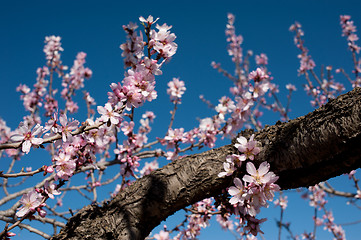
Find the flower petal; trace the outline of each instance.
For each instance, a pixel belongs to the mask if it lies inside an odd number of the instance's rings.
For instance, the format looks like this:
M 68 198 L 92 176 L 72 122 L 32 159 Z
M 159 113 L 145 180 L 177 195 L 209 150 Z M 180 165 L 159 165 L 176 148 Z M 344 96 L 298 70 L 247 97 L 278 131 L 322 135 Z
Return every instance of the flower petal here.
M 237 188 L 233 186 L 232 186 L 228 189 L 228 193 L 233 196 L 238 194 L 239 192 L 240 194 L 240 189 Z
M 239 198 L 235 197 L 233 197 L 229 200 L 229 204 L 230 203 L 233 205 L 238 203 L 239 202 Z
M 238 178 L 235 178 L 234 181 L 235 186 L 240 189 L 243 189 L 243 185 L 242 181 Z
M 31 146 L 31 144 L 30 140 L 27 140 L 23 142 L 22 147 L 22 151 L 26 153 L 29 153 Z
M 10 138 L 11 141 L 18 142 L 23 140 L 24 138 L 24 136 L 19 134 L 14 134 L 16 135 L 12 135 Z
M 268 172 L 270 167 L 269 163 L 265 162 L 262 162 L 259 167 L 258 172 L 260 176 L 263 176 L 264 175 Z
M 251 183 L 255 181 L 255 179 L 249 175 L 244 175 L 242 179 L 243 181 Z
M 248 162 L 246 166 L 246 169 L 249 174 L 255 176 L 253 175 L 257 175 L 257 171 L 253 163 L 252 162 Z

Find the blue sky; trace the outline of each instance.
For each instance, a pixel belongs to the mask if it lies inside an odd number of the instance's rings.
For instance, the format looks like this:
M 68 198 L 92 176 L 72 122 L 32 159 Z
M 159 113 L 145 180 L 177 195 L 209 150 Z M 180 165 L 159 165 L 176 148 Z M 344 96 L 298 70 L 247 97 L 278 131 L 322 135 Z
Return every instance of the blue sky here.
M 228 71 L 233 72 L 233 66 L 227 54 L 224 32 L 228 13 L 233 13 L 236 17 L 235 25 L 238 33 L 243 35 L 244 39 L 243 49 L 247 50 L 251 49 L 255 54 L 266 53 L 269 59 L 269 68 L 276 83 L 280 85 L 280 99 L 285 103 L 285 84 L 293 83 L 298 89 L 293 98 L 290 117 L 294 118 L 309 113 L 312 109 L 302 87 L 304 79 L 296 74 L 299 64 L 297 57 L 298 50 L 293 43 L 293 36 L 287 29 L 296 20 L 301 23 L 305 32 L 305 43 L 316 63 L 318 72 L 321 64 L 343 67 L 350 72 L 352 64 L 350 53 L 347 49 L 346 40 L 341 37 L 341 29 L 339 23 L 339 15 L 346 14 L 351 15 L 357 27 L 361 29 L 361 1 L 241 1 L 184 1 L 168 3 L 146 1 L 0 1 L 0 82 L 0 116 L 13 128 L 17 127 L 24 113 L 22 104 L 15 89 L 21 82 L 31 86 L 35 83 L 37 68 L 44 65 L 43 43 L 46 35 L 58 35 L 62 37 L 62 45 L 65 50 L 62 55 L 63 64 L 71 66 L 77 52 L 82 51 L 87 53 L 87 66 L 93 70 L 94 75 L 85 85 L 98 104 L 102 105 L 106 102 L 110 84 L 122 80 L 124 70 L 119 45 L 126 39 L 121 25 L 137 21 L 139 16 L 153 15 L 160 18 L 159 22 L 168 24 L 173 26 L 172 30 L 177 36 L 178 51 L 170 63 L 164 66 L 163 73 L 157 80 L 158 101 L 147 105 L 139 112 L 144 112 L 146 108 L 154 110 L 157 116 L 154 131 L 164 131 L 164 120 L 170 119 L 169 112 L 171 106 L 165 91 L 167 82 L 174 77 L 178 77 L 185 82 L 187 89 L 174 126 L 190 129 L 197 123 L 197 117 L 202 118 L 212 114 L 199 99 L 200 93 L 215 104 L 220 97 L 227 95 L 231 82 L 210 67 L 211 61 L 220 62 Z M 286 216 L 287 220 L 298 221 L 296 233 L 301 233 L 305 228 L 311 229 L 312 209 L 306 207 L 306 203 L 296 199 Z M 265 225 L 266 239 L 275 239 L 277 233 L 273 220 L 275 216 L 269 214 L 270 224 Z M 214 225 L 199 239 L 217 239 L 225 234 Z M 266 113 L 261 122 L 271 124 L 278 120 L 278 115 Z M 345 219 L 343 215 L 346 210 L 340 209 L 341 222 L 347 222 L 347 218 L 358 219 L 356 214 L 348 211 Z M 358 239 L 357 232 L 346 227 L 348 239 Z M 301 212 L 298 207 L 304 205 L 306 210 Z M 1 170 L 6 165 L 0 161 Z M 335 184 L 339 184 L 344 180 L 337 180 Z M 337 75 L 342 82 L 342 77 Z

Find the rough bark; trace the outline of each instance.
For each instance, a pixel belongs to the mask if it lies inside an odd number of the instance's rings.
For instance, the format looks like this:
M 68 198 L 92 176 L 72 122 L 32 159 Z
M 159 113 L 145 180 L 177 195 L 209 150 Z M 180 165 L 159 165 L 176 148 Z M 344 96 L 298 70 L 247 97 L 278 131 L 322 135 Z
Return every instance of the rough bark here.
M 231 184 L 231 178 L 220 178 L 216 175 L 223 170 L 223 163 L 227 155 L 235 153 L 236 149 L 231 144 L 199 154 L 195 154 L 173 162 L 162 168 L 138 180 L 108 203 L 101 206 L 86 206 L 70 219 L 68 223 L 52 240 L 63 239 L 125 239 L 129 240 L 144 239 L 150 232 L 157 225 L 175 212 L 189 205 L 208 197 L 215 196 Z M 256 160 L 257 164 L 263 161 L 268 161 L 271 165 L 271 170 L 280 176 L 278 183 L 282 189 L 286 189 L 309 186 L 361 167 L 361 89 L 358 88 L 333 100 L 324 106 L 305 116 L 283 123 L 279 122 L 272 126 L 267 126 L 259 132 L 255 133 L 255 139 L 261 142 L 263 147 Z M 241 134 L 250 134 L 248 131 Z

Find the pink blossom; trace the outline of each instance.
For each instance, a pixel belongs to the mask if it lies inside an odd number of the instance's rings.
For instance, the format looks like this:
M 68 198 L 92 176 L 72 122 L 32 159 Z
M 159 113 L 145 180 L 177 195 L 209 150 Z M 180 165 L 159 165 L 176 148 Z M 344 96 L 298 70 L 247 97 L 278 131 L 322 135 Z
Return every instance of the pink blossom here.
M 243 59 L 243 48 L 242 50 L 241 45 L 243 42 L 243 37 L 240 35 L 237 36 L 236 34 L 234 25 L 235 17 L 234 15 L 229 13 L 227 16 L 228 20 L 228 23 L 226 27 L 226 31 L 225 33 L 227 37 L 227 42 L 229 43 L 227 47 L 228 52 L 229 56 L 232 56 L 232 61 L 238 64 L 242 63 Z
M 61 94 L 63 98 L 67 99 L 67 102 L 72 102 L 71 97 L 73 94 L 74 96 L 74 90 L 77 90 L 84 87 L 84 79 L 88 79 L 92 76 L 92 72 L 89 68 L 85 68 L 84 65 L 85 63 L 86 53 L 80 51 L 77 55 L 69 74 L 64 75 L 62 85 L 64 88 Z M 68 109 L 70 112 L 70 109 L 75 110 L 77 109 L 77 106 L 73 104 L 69 104 L 69 109 Z
M 54 98 L 49 95 L 46 95 L 45 97 L 44 108 L 46 111 L 45 115 L 49 117 L 58 109 L 58 101 Z M 76 111 L 75 108 L 74 110 Z M 67 107 L 68 109 L 68 106 Z M 70 109 L 69 110 L 70 112 Z
M 156 240 L 167 240 L 171 239 L 169 237 L 169 232 L 167 232 L 162 230 L 158 233 L 160 234 L 155 234 L 154 237 Z
M 323 219 L 328 220 L 324 222 L 325 227 L 323 228 L 326 229 L 332 233 L 334 235 L 335 239 L 344 240 L 346 240 L 345 232 L 344 231 L 340 225 L 337 225 L 335 224 L 333 215 L 331 211 L 325 211 L 325 214 L 323 215 Z
M 167 135 L 164 138 L 164 140 L 166 140 L 168 144 L 168 148 L 170 148 L 174 147 L 174 143 L 175 144 L 178 142 L 182 142 L 184 138 L 183 136 L 184 134 L 184 130 L 183 128 L 179 128 L 177 129 L 168 129 Z
M 16 89 L 17 92 L 21 92 L 23 94 L 28 94 L 31 90 L 28 86 L 24 84 L 20 84 Z
M 133 172 L 138 172 L 138 168 L 140 164 L 139 165 L 140 158 L 136 156 L 130 156 L 128 155 L 121 159 L 121 162 L 126 163 L 128 164 L 127 169 L 124 170 L 133 174 Z M 122 174 L 124 174 L 123 172 Z M 128 169 L 129 168 L 131 169 Z
M 246 121 L 244 120 L 249 118 L 251 108 L 254 104 L 254 101 L 252 97 L 251 93 L 247 92 L 247 93 L 242 94 L 242 97 L 238 97 L 238 96 L 235 98 L 236 102 L 236 107 L 233 112 L 232 115 L 232 119 L 239 119 L 242 121 Z
M 46 45 L 45 45 L 43 50 L 46 55 L 46 59 L 48 60 L 48 65 L 52 64 L 52 67 L 57 66 L 61 64 L 60 57 L 60 52 L 64 50 L 63 49 L 61 46 L 61 37 L 52 35 L 53 36 L 49 36 L 45 37 L 45 41 Z
M 268 83 L 270 82 L 263 82 L 261 83 L 257 82 L 253 85 L 250 85 L 249 89 L 250 90 L 248 91 L 252 93 L 252 97 L 255 99 L 259 98 L 265 95 L 265 94 L 270 88 L 271 84 Z
M 35 212 L 36 208 L 40 206 L 41 204 L 42 198 L 39 193 L 34 190 L 31 190 L 31 191 L 23 195 L 21 199 L 20 200 L 21 205 L 22 203 L 22 207 L 18 208 L 18 212 L 16 214 L 17 217 L 22 217 L 28 213 L 31 212 Z
M 154 120 L 156 116 L 155 115 L 152 111 L 146 111 L 142 116 L 142 118 L 148 118 L 152 123 L 153 121 Z
M 223 166 L 225 171 L 224 172 L 220 172 L 218 175 L 218 177 L 231 176 L 234 172 L 236 169 L 233 163 L 225 162 L 224 161 Z
M 127 34 L 127 41 L 124 43 L 120 45 L 120 47 L 123 51 L 122 56 L 124 59 L 125 67 L 133 67 L 139 63 L 140 59 L 144 56 L 144 52 L 143 51 L 145 42 L 143 40 L 143 36 L 141 31 L 139 36 L 135 30 L 139 27 L 137 25 L 133 23 L 129 23 L 128 25 L 122 27 Z
M 154 59 L 151 59 L 147 57 L 145 57 L 144 60 L 142 60 L 140 65 L 137 65 L 137 68 L 142 68 L 143 66 L 146 70 L 146 73 L 148 70 L 148 74 L 152 80 L 154 74 L 155 75 L 162 75 L 162 71 L 160 70 L 161 64 L 158 64 L 158 61 Z
M 151 128 L 149 124 L 149 119 L 147 118 L 144 119 L 143 117 L 141 120 L 140 118 L 140 122 L 141 126 L 139 128 L 139 133 L 142 134 L 146 134 L 150 132 L 151 130 Z
M 170 33 L 170 31 L 169 30 L 173 27 L 166 24 L 164 24 L 161 26 L 157 24 L 156 27 L 159 31 L 152 30 L 150 36 L 151 36 L 150 47 L 151 45 L 154 49 L 154 50 L 158 52 L 161 57 L 166 58 L 172 57 L 176 52 L 178 47 L 176 43 L 174 41 L 176 37 L 174 33 Z
M 80 123 L 76 120 L 72 120 L 69 122 L 66 114 L 61 114 L 59 118 L 59 123 L 60 121 L 61 126 L 58 126 L 58 132 L 61 132 L 62 136 L 62 139 L 64 142 L 69 141 L 72 139 L 72 135 L 71 132 L 77 128 L 79 124 Z
M 77 103 L 76 103 L 72 101 L 67 101 L 66 103 L 66 107 L 67 109 L 70 113 L 74 113 L 78 111 L 79 107 L 78 107 Z
M 153 16 L 149 15 L 147 19 L 145 19 L 145 18 L 141 16 L 140 18 L 139 16 L 139 21 L 140 21 L 144 23 L 148 23 L 146 24 L 151 25 L 153 24 L 159 20 L 159 18 L 156 18 L 154 21 Z
M 259 55 L 257 55 L 255 56 L 256 64 L 261 65 L 268 65 L 268 58 L 266 54 L 262 53 Z
M 155 83 L 153 74 L 148 74 L 147 71 L 137 69 L 139 70 L 134 71 L 130 69 L 127 73 L 123 81 L 123 87 L 119 86 L 115 88 L 116 85 L 112 85 L 113 92 L 116 94 L 120 101 L 126 102 L 126 107 L 128 111 L 133 107 L 139 107 L 143 102 L 147 101 L 151 101 L 157 98 L 157 92 L 153 89 L 155 89 Z
M 62 152 L 58 154 L 60 155 L 54 157 L 54 159 L 56 162 L 56 169 L 57 173 L 56 178 L 60 178 L 66 180 L 68 180 L 73 174 L 76 168 L 76 164 L 75 161 L 70 159 L 71 156 Z
M 184 133 L 182 141 L 183 143 L 187 143 L 192 144 L 196 143 L 196 139 L 198 130 L 197 128 Z
M 274 203 L 276 206 L 280 206 L 284 211 L 287 207 L 288 202 L 287 198 L 289 197 L 280 195 L 279 198 L 274 201 Z
M 249 231 L 252 235 L 257 236 L 258 233 L 264 234 L 260 229 L 260 224 L 266 221 L 268 219 L 264 218 L 260 219 L 260 220 L 253 217 L 249 217 L 247 223 L 247 224 L 244 228 L 245 231 Z
M 97 107 L 98 113 L 102 115 L 100 120 L 104 122 L 108 122 L 114 125 L 116 125 L 119 123 L 121 116 L 119 113 L 114 110 L 110 103 L 106 103 L 104 107 L 100 106 Z
M 62 194 L 55 188 L 57 187 L 55 183 L 49 183 L 47 180 L 44 185 L 45 193 L 50 197 L 48 198 L 54 199 L 54 195 L 58 195 Z
M 318 185 L 313 186 L 309 187 L 309 191 L 312 193 L 309 196 L 309 197 L 310 203 L 309 201 L 310 206 L 321 209 L 327 202 L 326 198 L 325 200 L 326 195 L 325 191 L 321 189 Z
M 301 54 L 297 56 L 300 60 L 300 65 L 299 70 L 298 70 L 300 74 L 305 74 L 306 71 L 311 70 L 316 66 L 316 65 L 312 58 L 308 53 L 309 51 L 304 45 L 304 41 L 302 38 L 303 35 L 304 37 L 304 33 L 301 28 L 301 24 L 297 22 L 295 22 L 290 28 L 289 30 L 294 32 L 297 34 L 294 38 L 294 42 L 297 47 L 301 50 Z
M 199 138 L 199 142 L 205 143 L 204 144 L 204 145 L 209 147 L 212 148 L 215 146 L 216 138 L 217 131 L 213 130 L 202 131 L 202 130 L 198 132 L 197 137 Z
M 292 84 L 288 84 L 286 85 L 286 89 L 287 89 L 291 91 L 296 91 L 297 90 L 295 86 Z
M 275 195 L 275 192 L 279 192 L 281 190 L 280 186 L 276 184 L 271 182 L 272 183 L 266 183 L 263 187 L 262 191 L 263 191 L 264 198 L 269 201 L 272 201 Z M 278 176 L 273 175 L 275 180 L 275 182 L 278 178 Z
M 269 77 L 265 71 L 263 69 L 259 68 L 257 68 L 256 71 L 252 71 L 249 75 L 250 76 L 248 76 L 251 81 L 251 79 L 254 80 L 256 82 L 261 82 L 268 79 Z
M 250 235 L 251 234 L 247 235 L 246 234 L 246 239 L 244 240 L 257 240 L 256 236 Z
M 9 231 L 5 233 L 4 240 L 10 240 L 10 237 L 16 236 L 16 234 L 12 232 L 9 232 Z
M 175 151 L 167 151 L 165 154 L 167 160 L 173 160 L 171 161 L 178 159 L 178 153 Z
M 222 119 L 224 119 L 226 114 L 229 113 L 233 112 L 236 107 L 233 101 L 228 97 L 223 96 L 219 101 L 220 102 L 215 108 L 215 110 L 219 113 L 219 117 Z
M 144 167 L 140 171 L 141 176 L 147 175 L 149 174 L 153 171 L 159 168 L 159 164 L 158 164 L 157 160 L 155 160 L 151 162 L 145 162 L 145 163 Z
M 354 26 L 354 22 L 352 20 L 351 22 L 351 17 L 347 15 L 341 15 L 340 18 L 340 22 L 342 29 L 342 36 L 346 36 L 347 37 L 349 49 L 354 52 L 359 53 L 361 49 L 361 47 L 356 44 L 355 42 L 359 39 L 357 35 L 356 34 L 356 26 Z
M 213 120 L 210 118 L 205 118 L 200 121 L 199 129 L 203 131 L 211 131 L 215 130 L 215 126 Z
M 315 220 L 315 225 L 318 226 L 320 226 L 324 224 L 324 220 L 320 218 L 317 218 L 313 217 L 314 222 Z
M 244 187 L 241 180 L 239 178 L 235 178 L 234 181 L 235 186 L 231 186 L 228 190 L 228 193 L 233 197 L 228 201 L 232 204 L 235 204 L 240 203 L 242 206 L 248 195 L 247 192 Z
M 184 86 L 184 82 L 179 80 L 179 78 L 173 78 L 173 80 L 168 83 L 168 87 L 167 92 L 170 96 L 171 101 L 179 103 L 181 98 L 184 93 L 186 89 Z
M 134 122 L 132 121 L 129 122 L 129 123 L 125 121 L 121 123 L 123 124 L 122 125 L 121 129 L 126 136 L 132 133 L 133 131 L 134 126 Z
M 231 154 L 233 155 L 229 155 L 226 157 L 226 161 L 230 163 L 232 163 L 236 166 L 241 168 L 242 162 L 246 160 L 246 156 L 245 155 Z
M 237 138 L 238 144 L 237 142 L 234 146 L 242 153 L 244 153 L 240 156 L 244 155 L 247 158 L 251 160 L 254 160 L 255 155 L 256 155 L 260 152 L 260 148 L 258 147 L 257 146 L 258 142 L 256 140 L 252 140 L 254 139 L 254 135 L 253 134 L 247 142 L 247 139 L 245 137 L 241 136 Z
M 227 214 L 223 214 L 226 216 L 223 216 L 219 214 L 216 215 L 216 219 L 217 221 L 224 230 L 232 230 L 234 229 L 234 225 L 231 219 L 227 218 L 229 217 L 229 213 Z
M 9 128 L 7 125 L 5 120 L 4 122 L 4 120 L 0 118 L 0 142 L 3 143 L 1 142 L 5 142 L 10 138 L 11 132 L 10 126 Z
M 93 97 L 90 96 L 89 92 L 86 92 L 85 90 L 84 97 L 85 101 L 86 99 L 87 105 L 88 106 L 93 105 L 97 104 L 96 103 Z
M 18 133 L 11 136 L 10 139 L 17 142 L 22 141 L 22 151 L 26 153 L 29 153 L 31 146 L 33 145 L 37 146 L 43 143 L 43 139 L 42 138 L 38 138 L 37 136 L 43 133 L 43 127 L 38 124 L 30 131 L 30 130 L 27 125 L 22 122 L 21 122 L 17 131 Z
M 263 185 L 269 183 L 274 183 L 278 178 L 273 172 L 269 172 L 270 165 L 266 162 L 262 162 L 258 169 L 257 170 L 252 162 L 247 162 L 246 169 L 249 175 L 244 175 L 243 179 L 245 182 L 254 183 L 258 185 Z

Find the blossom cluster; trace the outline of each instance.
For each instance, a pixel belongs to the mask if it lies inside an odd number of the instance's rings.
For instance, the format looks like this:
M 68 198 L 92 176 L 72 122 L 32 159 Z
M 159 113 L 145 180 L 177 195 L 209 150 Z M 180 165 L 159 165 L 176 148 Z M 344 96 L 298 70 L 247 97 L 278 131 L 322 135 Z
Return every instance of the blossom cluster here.
M 38 124 L 31 130 L 30 130 L 28 125 L 27 125 L 23 122 L 22 121 L 17 130 L 9 139 L 15 142 L 21 142 L 22 150 L 25 153 L 29 153 L 31 146 L 38 146 L 43 143 L 43 139 L 37 136 L 42 135 L 43 131 L 43 127 Z
M 176 53 L 178 46 L 174 41 L 176 37 L 176 36 L 173 32 L 172 34 L 169 30 L 173 27 L 166 24 L 161 25 L 161 26 L 157 24 L 156 27 L 158 31 L 157 31 L 153 29 L 150 33 L 151 40 L 149 42 L 149 47 L 153 48 L 159 55 L 159 57 L 166 59 L 171 57 Z
M 171 101 L 175 103 L 180 103 L 181 98 L 184 93 L 186 89 L 185 86 L 184 81 L 180 81 L 179 78 L 173 78 L 173 80 L 168 83 L 168 87 L 167 92 L 170 96 Z
M 239 216 L 240 223 L 243 227 L 243 231 L 246 233 L 248 232 L 256 236 L 258 232 L 263 233 L 260 229 L 260 223 L 264 222 L 265 218 L 260 220 L 255 218 L 260 211 L 260 207 L 268 207 L 267 201 L 272 201 L 275 193 L 280 190 L 280 187 L 275 183 L 278 178 L 273 172 L 269 171 L 270 167 L 269 163 L 265 162 L 261 163 L 258 170 L 252 162 L 260 151 L 259 143 L 254 139 L 254 135 L 252 135 L 249 140 L 242 136 L 237 139 L 237 143 L 234 145 L 242 155 L 233 154 L 233 155 L 227 157 L 224 167 L 225 172 L 219 173 L 218 177 L 230 176 L 242 166 L 242 162 L 247 161 L 246 168 L 247 173 L 243 176 L 242 180 L 237 177 L 234 178 L 233 182 L 235 186 L 229 187 L 228 192 L 231 196 L 229 202 L 233 207 L 233 212 Z
M 66 109 L 71 113 L 73 113 L 77 111 L 79 107 L 78 106 L 72 99 L 72 96 L 75 95 L 75 91 L 80 89 L 84 87 L 84 79 L 88 79 L 92 76 L 92 72 L 90 68 L 84 67 L 86 55 L 86 53 L 82 52 L 81 52 L 77 54 L 77 55 L 73 65 L 70 70 L 70 73 L 64 75 L 63 78 L 62 84 L 63 90 L 61 91 L 61 95 L 66 101 Z
M 128 122 L 124 120 L 118 125 L 121 131 L 126 137 L 121 144 L 118 143 L 116 148 L 113 152 L 116 154 L 116 158 L 122 163 L 121 168 L 121 173 L 125 176 L 134 175 L 134 172 L 138 172 L 139 170 L 138 167 L 140 166 L 139 161 L 142 159 L 135 155 L 147 142 L 148 140 L 147 134 L 151 131 L 150 123 L 154 120 L 155 116 L 153 112 L 147 111 L 142 117 L 139 121 L 140 125 L 137 132 L 135 128 L 134 129 L 135 124 L 132 120 Z M 142 170 L 140 170 L 140 174 L 143 176 L 148 174 L 152 171 L 158 168 L 158 162 L 154 161 L 150 163 L 146 163 Z M 156 156 L 160 156 L 163 154 L 161 152 L 157 152 Z
M 332 99 L 340 93 L 345 89 L 342 83 L 336 82 L 331 72 L 332 68 L 331 66 L 326 66 L 327 74 L 327 78 L 319 78 L 314 71 L 316 65 L 315 63 L 309 54 L 309 50 L 304 46 L 304 41 L 302 38 L 304 34 L 300 23 L 296 22 L 290 26 L 290 31 L 295 32 L 294 40 L 297 47 L 301 50 L 301 54 L 297 55 L 300 60 L 300 67 L 298 71 L 300 75 L 305 75 L 307 82 L 308 83 L 303 86 L 308 95 L 312 96 L 311 105 L 314 106 L 321 106 L 326 103 L 327 103 L 328 99 Z M 311 74 L 316 81 L 316 85 L 311 81 L 309 73 Z
M 35 113 L 38 108 L 43 106 L 42 99 L 46 94 L 46 89 L 49 83 L 49 81 L 45 79 L 50 74 L 49 69 L 49 68 L 44 66 L 43 68 L 38 68 L 37 71 L 37 81 L 34 85 L 34 89 L 32 90 L 26 85 L 25 84 L 21 84 L 18 86 L 16 90 L 22 94 L 21 96 L 21 100 L 23 100 L 23 104 L 26 110 L 30 112 L 31 113 Z M 39 122 L 35 120 L 34 122 Z M 56 104 L 58 103 L 53 103 Z
M 294 42 L 297 47 L 301 50 L 301 54 L 297 56 L 300 60 L 299 74 L 303 74 L 308 70 L 313 70 L 316 65 L 312 58 L 309 54 L 309 50 L 304 46 L 304 41 L 302 38 L 304 35 L 301 24 L 297 22 L 295 22 L 295 23 L 291 25 L 289 29 L 291 32 L 295 32 Z
M 171 231 L 167 230 L 167 226 L 164 226 L 164 230 L 162 230 L 158 233 L 154 235 L 154 239 L 159 240 L 171 240 L 169 239 L 177 240 L 196 239 L 200 234 L 201 229 L 209 226 L 209 221 L 215 209 L 213 203 L 213 198 L 207 198 L 192 205 L 190 209 L 187 210 L 191 212 L 187 217 L 183 225 L 182 229 L 176 229 L 180 231 L 177 235 L 170 239 L 170 233 Z
M 354 22 L 352 20 L 351 22 L 351 17 L 348 15 L 341 15 L 340 18 L 340 22 L 342 29 L 342 35 L 347 37 L 348 43 L 349 48 L 357 53 L 359 53 L 361 48 L 355 43 L 359 39 L 356 33 L 356 26 L 354 26 Z
M 285 196 L 280 195 L 279 198 L 274 201 L 274 205 L 276 206 L 280 206 L 282 210 L 285 210 L 287 208 L 288 204 L 288 198 L 289 197 Z
M 236 63 L 241 63 L 242 61 L 243 56 L 241 44 L 243 43 L 243 37 L 240 35 L 236 35 L 234 25 L 235 17 L 233 14 L 229 13 L 227 16 L 228 20 L 228 24 L 226 26 L 226 30 L 227 42 L 229 42 L 229 46 L 227 47 L 228 53 L 232 57 L 232 61 Z
M 232 136 L 248 122 L 251 115 L 258 117 L 262 115 L 262 113 L 256 109 L 254 111 L 252 107 L 259 103 L 266 106 L 266 98 L 265 100 L 266 93 L 275 88 L 274 84 L 270 83 L 271 78 L 268 74 L 265 68 L 257 68 L 256 70 L 244 75 L 242 73 L 234 86 L 230 88 L 230 92 L 234 95 L 234 100 L 229 97 L 224 96 L 219 100 L 219 104 L 214 108 L 218 114 L 213 118 L 214 126 L 221 126 L 217 132 L 225 135 L 226 136 Z
M 61 46 L 61 37 L 52 35 L 53 36 L 49 36 L 45 37 L 45 41 L 46 45 L 45 45 L 43 50 L 46 56 L 47 62 L 48 60 L 47 64 L 51 66 L 53 68 L 57 66 L 60 66 L 62 62 L 61 63 L 60 56 L 60 52 L 64 51 L 64 50 Z
M 250 117 L 253 116 L 257 119 L 263 113 L 257 109 L 259 108 L 251 109 L 259 103 L 266 107 L 266 101 L 265 97 L 268 91 L 276 92 L 277 88 L 274 84 L 270 82 L 272 78 L 267 71 L 266 66 L 269 63 L 266 54 L 256 55 L 256 63 L 261 66 L 252 71 L 248 72 L 239 67 L 241 69 L 235 78 L 221 69 L 220 65 L 213 62 L 212 66 L 222 72 L 236 84 L 229 91 L 234 95 L 233 99 L 229 97 L 223 96 L 215 106 L 208 102 L 201 95 L 201 99 L 217 112 L 217 115 L 199 120 L 201 121 L 198 127 L 186 132 L 183 128 L 170 128 L 161 143 L 169 149 L 173 148 L 175 150 L 166 152 L 167 159 L 173 160 L 178 158 L 179 148 L 179 143 L 197 144 L 201 144 L 210 147 L 214 147 L 218 135 L 229 136 L 234 136 L 237 131 L 243 127 L 250 122 Z M 235 35 L 234 20 L 234 16 L 230 13 L 227 18 L 229 19 L 226 32 L 227 39 L 230 43 L 228 47 L 230 55 L 235 58 L 236 55 L 239 60 L 233 61 L 240 63 L 244 60 L 241 47 L 242 37 Z M 179 101 L 176 97 L 177 93 L 183 86 L 180 81 L 173 81 L 169 83 L 168 95 L 170 93 L 172 101 Z M 233 170 L 234 166 L 229 163 L 225 163 L 228 167 L 229 175 Z M 249 51 L 246 57 L 250 57 L 253 53 Z M 261 125 L 257 121 L 256 126 Z
M 192 210 L 198 213 L 193 213 L 188 216 L 187 219 L 187 224 L 185 228 L 180 231 L 178 235 L 173 238 L 174 240 L 187 239 L 196 239 L 200 234 L 201 228 L 205 228 L 209 225 L 209 221 L 212 215 L 211 215 L 214 210 L 215 210 L 211 198 L 207 198 L 192 205 Z
M 124 58 L 125 67 L 131 67 L 126 72 L 125 76 L 122 83 L 112 83 L 111 86 L 112 92 L 108 93 L 109 99 L 108 103 L 112 106 L 107 107 L 109 112 L 110 107 L 116 112 L 121 112 L 123 107 L 127 111 L 140 106 L 146 101 L 151 101 L 157 98 L 157 93 L 155 90 L 155 76 L 163 73 L 160 69 L 162 64 L 159 60 L 165 61 L 175 54 L 177 49 L 177 45 L 174 41 L 176 37 L 175 34 L 170 32 L 171 26 L 164 25 L 160 26 L 157 23 L 156 27 L 158 31 L 151 29 L 152 25 L 159 19 L 154 20 L 151 15 L 147 19 L 140 17 L 141 22 L 145 28 L 145 31 L 148 38 L 148 42 L 144 42 L 142 32 L 135 31 L 138 27 L 134 22 L 122 27 L 127 34 L 127 41 L 119 47 L 123 50 L 122 55 Z M 149 56 L 145 56 L 144 52 L 146 49 Z
M 62 65 L 61 57 L 60 53 L 63 49 L 60 42 L 61 38 L 57 36 L 46 36 L 44 51 L 47 60 L 47 65 L 37 69 L 37 81 L 34 85 L 34 89 L 32 91 L 27 85 L 20 85 L 16 90 L 22 93 L 21 98 L 23 100 L 25 109 L 31 113 L 32 113 L 32 122 L 40 123 L 40 119 L 34 113 L 41 107 L 43 107 L 45 111 L 44 115 L 50 117 L 56 112 L 59 107 L 59 103 L 54 96 L 58 91 L 57 89 L 53 89 L 53 84 L 54 78 L 53 73 L 57 72 L 58 76 L 62 78 L 62 84 L 63 90 L 61 91 L 61 95 L 66 101 L 66 110 L 72 113 L 76 112 L 79 108 L 76 102 L 73 101 L 72 96 L 75 95 L 75 91 L 84 87 L 84 79 L 88 79 L 92 76 L 92 72 L 89 68 L 84 67 L 86 54 L 83 52 L 78 53 L 69 74 L 64 72 L 68 69 L 66 65 Z
M 351 17 L 348 15 L 341 15 L 340 18 L 340 22 L 342 29 L 342 36 L 343 36 L 347 37 L 348 45 L 350 50 L 352 51 L 354 64 L 354 69 L 353 71 L 355 75 L 355 80 L 349 79 L 352 85 L 352 87 L 360 87 L 361 85 L 361 59 L 357 59 L 356 54 L 359 54 L 360 52 L 361 47 L 356 44 L 356 41 L 360 40 L 356 33 L 356 26 L 355 26 L 353 21 L 351 21 Z
M 309 200 L 309 205 L 314 208 L 318 210 L 318 211 L 323 210 L 324 214 L 323 214 L 322 218 L 317 218 L 319 217 L 314 216 L 314 221 L 316 226 L 321 226 L 323 225 L 325 230 L 327 230 L 334 235 L 335 239 L 345 240 L 346 238 L 345 232 L 341 226 L 342 225 L 338 225 L 334 222 L 334 218 L 332 212 L 326 209 L 325 205 L 329 202 L 325 199 L 326 195 L 326 193 L 319 185 L 315 185 L 308 188 L 308 192 L 305 193 L 302 197 L 303 197 L 308 200 Z
M 21 207 L 19 207 L 16 216 L 20 218 L 25 216 L 26 215 L 31 215 L 37 212 L 41 217 L 45 217 L 47 213 L 42 207 L 46 206 L 45 202 L 46 198 L 50 198 L 54 199 L 54 195 L 58 195 L 61 194 L 57 189 L 57 188 L 56 184 L 46 181 L 43 189 L 34 189 L 24 194 L 20 200 Z
M 267 103 L 266 96 L 274 96 L 278 91 L 278 86 L 271 82 L 272 78 L 267 70 L 268 58 L 266 54 L 262 53 L 255 56 L 255 61 L 258 66 L 255 71 L 250 71 L 250 59 L 253 55 L 253 51 L 247 51 L 246 55 L 243 54 L 243 50 L 241 45 L 244 38 L 240 35 L 236 35 L 234 26 L 235 16 L 232 14 L 228 14 L 228 22 L 226 28 L 226 36 L 229 43 L 227 47 L 228 53 L 232 58 L 232 60 L 235 64 L 235 76 L 223 69 L 219 63 L 211 62 L 212 67 L 234 82 L 234 86 L 229 89 L 234 98 L 224 97 L 219 101 L 222 103 L 214 108 L 219 113 L 217 117 L 221 119 L 218 122 L 225 125 L 220 133 L 225 135 L 234 137 L 235 133 L 244 126 L 249 127 L 250 123 L 256 127 L 260 127 L 261 123 L 257 120 L 263 113 L 257 106 L 262 106 L 268 109 L 280 112 L 284 119 L 288 119 L 286 109 L 283 108 L 275 96 L 275 102 L 271 104 Z M 226 120 L 225 116 L 228 113 L 231 115 Z M 210 104 L 205 101 L 210 107 Z M 252 115 L 253 119 L 250 118 Z

